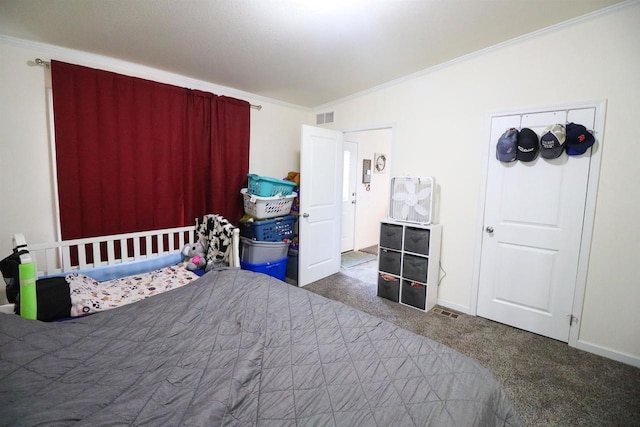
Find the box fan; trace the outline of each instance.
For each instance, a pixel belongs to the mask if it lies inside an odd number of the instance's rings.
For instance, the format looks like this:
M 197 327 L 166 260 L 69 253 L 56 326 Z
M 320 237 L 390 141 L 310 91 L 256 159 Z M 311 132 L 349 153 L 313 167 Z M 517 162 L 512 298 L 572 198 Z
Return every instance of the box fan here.
M 433 200 L 433 189 L 435 185 L 435 181 L 433 177 L 415 177 L 404 176 L 391 178 L 391 187 L 389 217 L 396 220 L 424 224 L 430 224 L 432 220 Z

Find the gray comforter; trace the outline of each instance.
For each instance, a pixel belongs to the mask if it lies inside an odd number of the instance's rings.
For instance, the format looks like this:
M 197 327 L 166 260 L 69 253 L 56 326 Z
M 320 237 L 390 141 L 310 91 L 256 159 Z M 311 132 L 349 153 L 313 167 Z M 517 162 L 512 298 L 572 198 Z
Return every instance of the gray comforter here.
M 213 271 L 189 285 L 140 302 L 87 317 L 56 323 L 43 323 L 0 314 L 0 425 L 87 425 L 212 426 L 224 425 L 295 426 L 305 425 L 332 426 L 466 426 L 519 425 L 514 409 L 491 374 L 476 362 L 447 347 L 342 304 L 261 274 L 235 269 Z

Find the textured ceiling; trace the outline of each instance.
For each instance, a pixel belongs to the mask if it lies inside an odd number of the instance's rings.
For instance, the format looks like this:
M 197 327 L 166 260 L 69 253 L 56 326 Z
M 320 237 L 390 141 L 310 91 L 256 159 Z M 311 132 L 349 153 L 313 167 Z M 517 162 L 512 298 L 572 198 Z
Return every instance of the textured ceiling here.
M 0 34 L 108 56 L 240 90 L 283 102 L 311 108 L 328 103 L 468 54 L 615 4 L 621 0 L 268 0 L 0 0 Z

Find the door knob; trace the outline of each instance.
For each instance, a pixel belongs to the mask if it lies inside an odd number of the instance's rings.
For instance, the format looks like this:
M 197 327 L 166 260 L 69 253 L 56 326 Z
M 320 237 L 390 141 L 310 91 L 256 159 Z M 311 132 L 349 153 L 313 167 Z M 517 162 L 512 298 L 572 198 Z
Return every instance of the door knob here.
M 485 230 L 487 233 L 492 234 L 494 232 L 494 228 L 491 226 L 487 226 Z
M 306 218 L 310 217 L 309 216 L 309 214 L 307 213 L 303 213 L 303 217 Z

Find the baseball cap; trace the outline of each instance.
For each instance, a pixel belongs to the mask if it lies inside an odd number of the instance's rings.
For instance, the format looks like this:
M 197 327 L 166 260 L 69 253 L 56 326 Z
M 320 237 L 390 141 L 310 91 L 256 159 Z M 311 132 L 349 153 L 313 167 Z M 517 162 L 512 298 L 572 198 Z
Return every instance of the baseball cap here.
M 587 149 L 595 143 L 595 138 L 583 125 L 572 123 L 566 125 L 566 151 L 569 156 L 577 156 L 585 153 Z
M 559 157 L 565 149 L 566 133 L 565 126 L 557 124 L 546 127 L 540 140 L 541 152 L 541 156 L 547 159 L 551 159 Z
M 535 160 L 537 156 L 539 149 L 539 140 L 537 134 L 532 130 L 528 128 L 522 128 L 520 132 L 517 144 L 517 153 L 516 158 L 521 161 L 528 162 Z
M 499 161 L 504 162 L 511 162 L 516 160 L 517 145 L 518 137 L 518 130 L 514 128 L 510 128 L 504 132 L 498 141 L 496 149 L 496 157 Z

